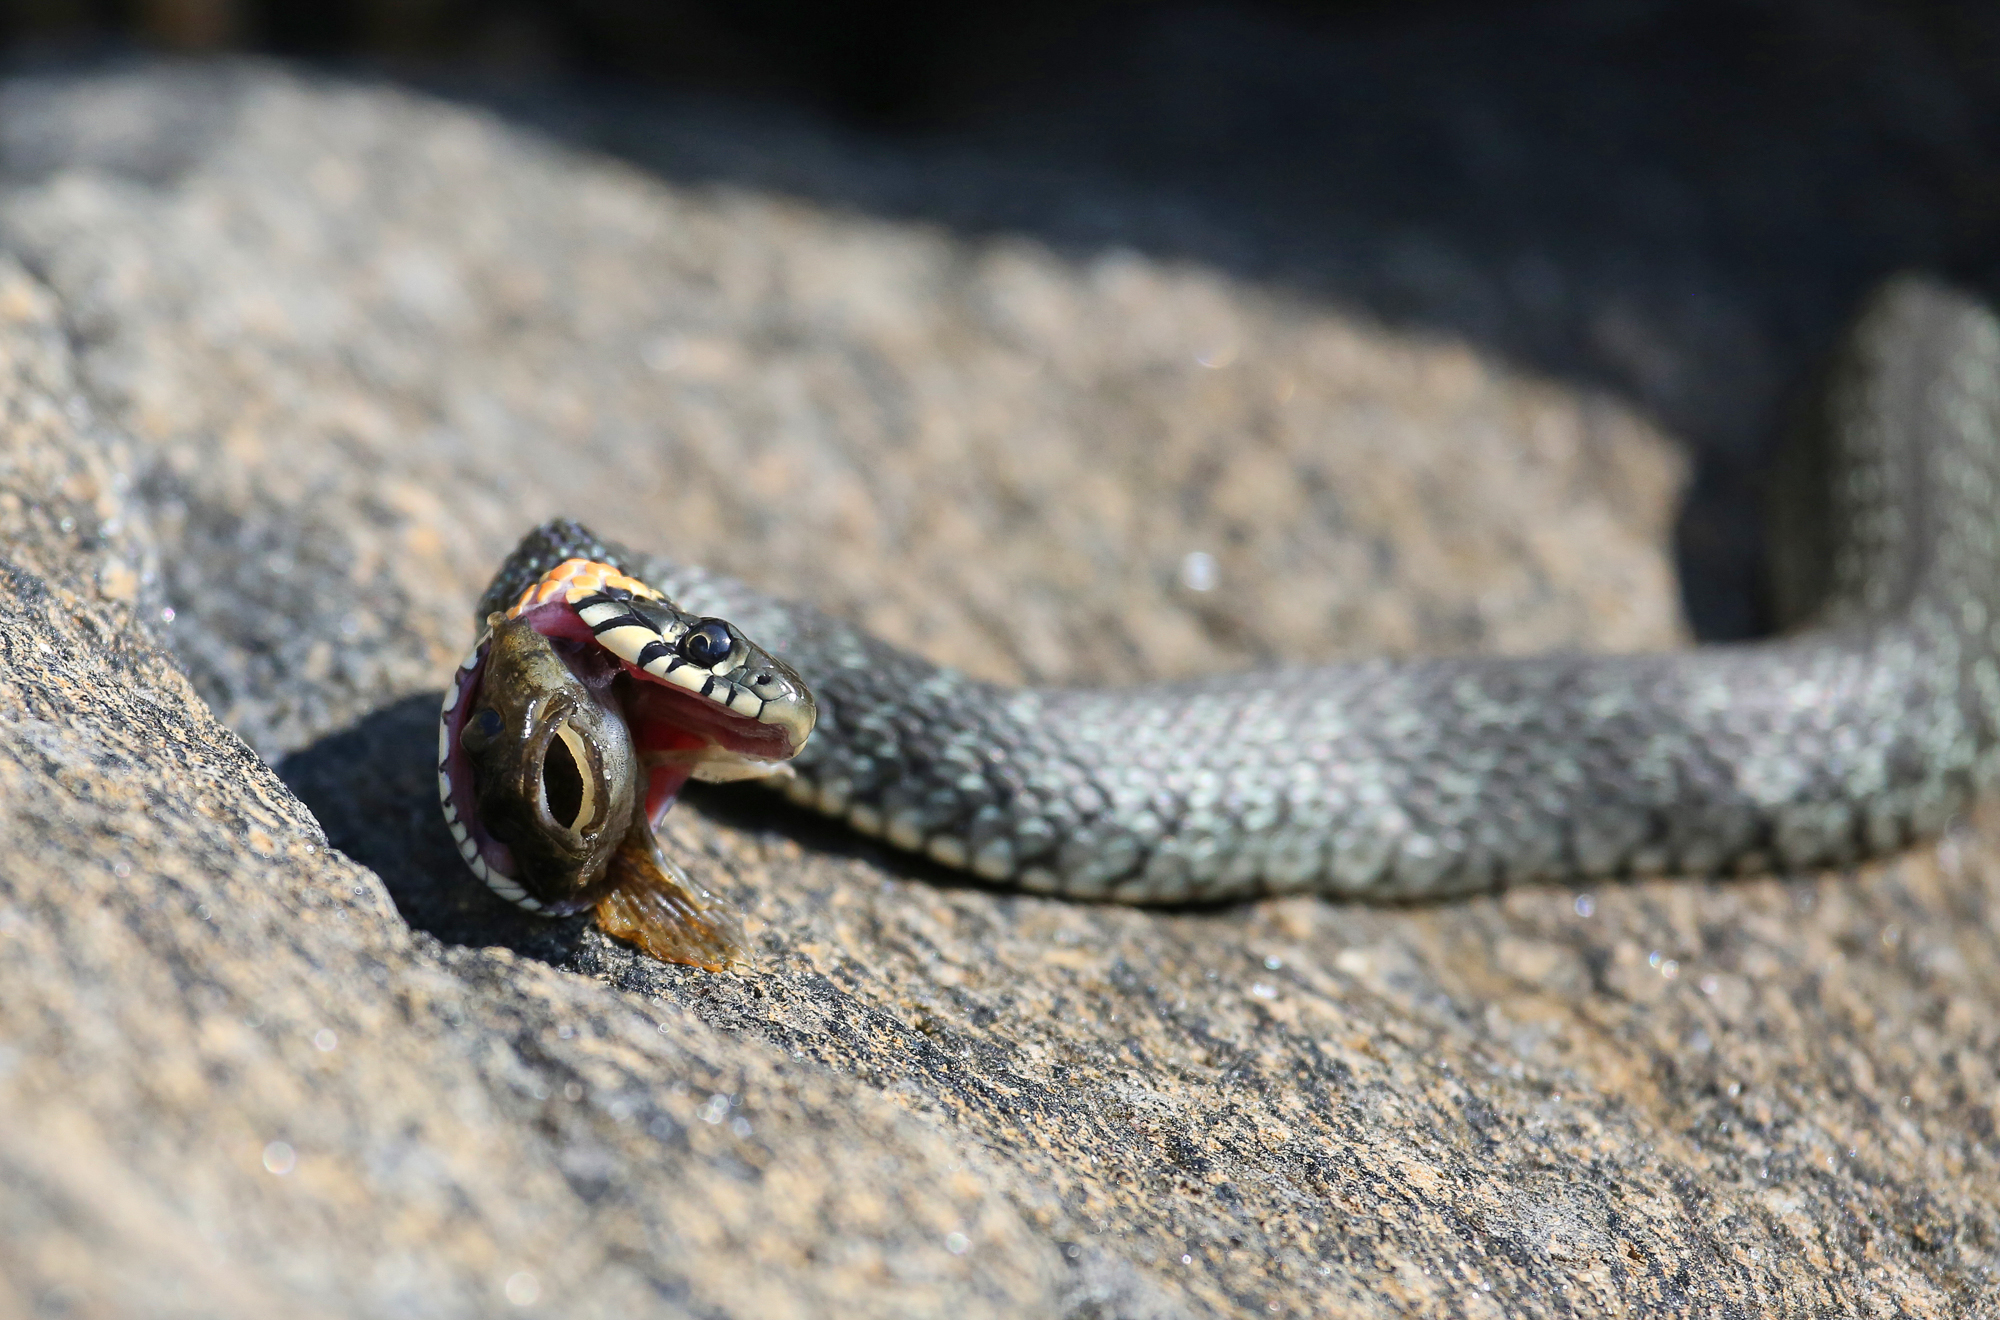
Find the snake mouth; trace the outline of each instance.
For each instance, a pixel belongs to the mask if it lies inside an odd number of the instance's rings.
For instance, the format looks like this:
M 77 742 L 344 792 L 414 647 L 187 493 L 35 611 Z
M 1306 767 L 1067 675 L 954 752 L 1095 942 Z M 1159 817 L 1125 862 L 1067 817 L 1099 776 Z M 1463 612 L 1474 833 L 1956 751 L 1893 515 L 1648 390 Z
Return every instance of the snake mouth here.
M 488 632 L 461 663 L 445 696 L 440 718 L 438 782 L 444 817 L 457 849 L 468 867 L 499 896 L 530 911 L 542 911 L 545 905 L 527 891 L 518 878 L 518 867 L 511 848 L 485 829 L 476 806 L 476 785 L 469 756 L 463 746 L 463 734 L 478 703 L 491 636 Z
M 623 672 L 613 688 L 648 776 L 645 811 L 655 825 L 689 778 L 715 783 L 780 773 L 803 739 L 796 720 L 760 718 L 773 704 L 755 694 L 752 673 L 734 678 L 673 656 L 665 662 L 645 652 L 662 644 L 659 640 L 636 643 L 607 635 L 620 629 L 592 628 L 589 615 L 602 609 L 605 603 L 585 601 L 581 609 L 564 602 L 543 603 L 520 613 L 537 631 L 555 641 L 590 647 L 615 660 Z
M 473 761 L 465 748 L 469 721 L 491 719 L 500 694 L 484 694 L 495 628 L 523 623 L 546 639 L 576 678 L 613 706 L 630 737 L 641 784 L 627 776 L 607 791 L 579 768 L 603 764 L 579 729 L 552 712 L 515 736 L 525 737 L 518 764 L 540 779 L 523 785 L 539 834 L 522 842 L 534 850 L 593 821 L 597 796 L 624 798 L 626 783 L 637 792 L 647 825 L 657 825 L 689 779 L 722 782 L 787 773 L 786 761 L 802 746 L 816 718 L 815 706 L 798 677 L 722 621 L 684 615 L 648 586 L 591 561 L 569 561 L 544 575 L 505 615 L 492 615 L 488 632 L 461 666 L 445 699 L 440 723 L 439 788 L 447 823 L 464 861 L 494 892 L 529 911 L 573 911 L 595 877 L 566 877 L 560 893 L 524 874 L 523 858 L 480 819 Z

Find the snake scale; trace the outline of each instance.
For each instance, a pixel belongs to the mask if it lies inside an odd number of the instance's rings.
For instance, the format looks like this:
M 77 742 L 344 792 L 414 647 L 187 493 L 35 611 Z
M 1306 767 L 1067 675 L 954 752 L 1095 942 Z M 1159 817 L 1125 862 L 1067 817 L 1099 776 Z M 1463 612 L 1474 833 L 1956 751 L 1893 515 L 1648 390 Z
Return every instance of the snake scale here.
M 992 881 L 1074 898 L 1139 903 L 1204 902 L 1302 890 L 1352 898 L 1425 899 L 1532 881 L 1664 873 L 1718 873 L 1839 865 L 1934 833 L 2000 774 L 2000 323 L 1978 302 L 1933 282 L 1905 277 L 1875 294 L 1833 360 L 1786 475 L 1779 579 L 1809 624 L 1775 639 L 1651 655 L 1480 657 L 1274 669 L 1190 681 L 1093 690 L 1017 689 L 980 682 L 892 647 L 811 607 L 780 601 L 729 577 L 608 544 L 572 521 L 538 527 L 511 556 L 478 608 L 485 619 L 557 563 L 578 557 L 616 565 L 694 614 L 723 617 L 796 670 L 818 702 L 818 724 L 782 786 L 792 799 L 892 843 Z

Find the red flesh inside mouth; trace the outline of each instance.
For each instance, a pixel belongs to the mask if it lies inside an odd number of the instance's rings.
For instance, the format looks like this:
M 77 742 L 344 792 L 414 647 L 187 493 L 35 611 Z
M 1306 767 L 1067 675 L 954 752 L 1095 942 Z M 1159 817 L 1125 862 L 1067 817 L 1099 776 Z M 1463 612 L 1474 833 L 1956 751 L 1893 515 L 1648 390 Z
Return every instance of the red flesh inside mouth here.
M 526 610 L 522 616 L 545 637 L 594 649 L 597 655 L 618 665 L 624 672 L 613 680 L 613 697 L 621 702 L 638 754 L 649 765 L 645 807 L 649 823 L 657 826 L 695 768 L 693 753 L 715 746 L 756 760 L 776 762 L 789 758 L 792 749 L 783 730 L 736 713 L 701 695 L 644 672 L 602 648 L 589 628 L 566 602 L 552 601 Z M 516 876 L 511 848 L 488 834 L 476 818 L 471 764 L 457 743 L 461 730 L 477 705 L 484 663 L 462 680 L 459 698 L 447 720 L 448 764 L 454 806 L 478 844 L 486 862 L 506 876 Z
M 498 874 L 511 878 L 518 874 L 511 848 L 488 833 L 478 819 L 471 760 L 460 745 L 460 735 L 478 701 L 486 664 L 483 657 L 470 673 L 461 671 L 454 676 L 459 696 L 445 720 L 446 759 L 445 764 L 451 791 L 451 802 L 459 822 L 465 826 L 478 847 L 482 860 Z

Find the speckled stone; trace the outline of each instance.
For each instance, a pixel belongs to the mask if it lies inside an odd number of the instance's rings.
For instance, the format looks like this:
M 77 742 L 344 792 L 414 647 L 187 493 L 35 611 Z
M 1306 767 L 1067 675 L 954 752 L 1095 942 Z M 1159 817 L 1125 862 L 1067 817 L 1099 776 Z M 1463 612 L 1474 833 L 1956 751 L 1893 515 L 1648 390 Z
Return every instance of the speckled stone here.
M 1678 638 L 1662 542 L 1679 464 L 1632 412 L 1481 357 L 1203 271 L 1115 253 L 1085 259 L 718 186 L 668 183 L 410 94 L 241 67 L 9 85 L 21 177 L 0 200 L 0 327 L 11 372 L 0 516 L 10 563 L 0 603 L 0 1291 L 0 1305 L 88 1314 L 492 1314 L 532 1290 L 523 1314 L 1973 1315 L 1993 1305 L 2000 1254 L 2000 862 L 1983 819 L 1924 851 L 1849 875 L 1526 892 L 1413 910 L 1277 900 L 1210 911 L 1144 912 L 992 893 L 744 791 L 702 791 L 669 818 L 668 845 L 750 916 L 756 969 L 725 977 L 653 965 L 588 926 L 520 915 L 464 875 L 436 811 L 431 765 L 437 690 L 470 636 L 469 605 L 512 537 L 547 512 L 587 513 L 605 532 L 814 597 L 902 641 L 991 676 L 1092 679 L 1189 673 L 1259 659 L 1422 649 L 1665 646 Z M 1217 558 L 1212 592 L 1181 577 L 1192 550 Z
M 627 994 L 500 948 L 451 947 L 406 925 L 375 875 L 327 846 L 321 827 L 264 762 L 213 717 L 131 608 L 95 584 L 116 578 L 112 548 L 78 546 L 67 509 L 120 520 L 116 500 L 75 488 L 107 458 L 87 435 L 56 420 L 80 415 L 50 298 L 11 262 L 0 267 L 0 364 L 8 401 L 0 507 L 12 512 L 0 589 L 0 1315 L 486 1316 L 534 1293 L 549 1314 L 1018 1314 L 1059 1309 L 1066 1274 L 1056 1253 L 1003 1193 L 990 1157 L 941 1135 L 866 1082 L 746 1041 L 657 996 Z

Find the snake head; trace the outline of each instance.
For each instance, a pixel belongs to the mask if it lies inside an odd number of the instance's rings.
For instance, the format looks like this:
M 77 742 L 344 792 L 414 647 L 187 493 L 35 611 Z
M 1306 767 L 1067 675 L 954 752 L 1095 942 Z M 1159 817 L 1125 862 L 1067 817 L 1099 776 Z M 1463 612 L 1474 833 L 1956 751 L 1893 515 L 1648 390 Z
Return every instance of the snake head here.
M 661 854 L 650 833 L 688 779 L 718 782 L 780 774 L 813 730 L 817 705 L 798 675 L 723 620 L 692 615 L 610 563 L 576 558 L 547 569 L 505 609 L 488 616 L 488 630 L 447 691 L 440 724 L 439 783 L 447 823 L 467 864 L 499 895 L 529 910 L 559 916 L 619 899 L 618 932 L 665 958 L 707 966 L 728 965 L 740 941 L 716 904 Z

